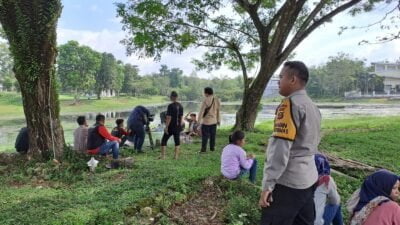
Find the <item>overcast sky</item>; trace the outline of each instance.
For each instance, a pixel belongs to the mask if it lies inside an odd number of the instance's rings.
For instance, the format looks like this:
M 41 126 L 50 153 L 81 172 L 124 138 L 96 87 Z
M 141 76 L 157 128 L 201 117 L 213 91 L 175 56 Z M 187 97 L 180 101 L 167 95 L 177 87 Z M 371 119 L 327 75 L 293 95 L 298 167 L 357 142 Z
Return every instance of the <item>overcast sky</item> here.
M 87 45 L 100 52 L 109 52 L 114 54 L 116 58 L 139 66 L 141 74 L 145 74 L 158 71 L 161 64 L 165 64 L 171 67 L 179 67 L 188 75 L 195 70 L 194 65 L 190 62 L 194 58 L 200 58 L 205 49 L 190 49 L 180 54 L 164 54 L 160 62 L 154 62 L 151 58 L 147 59 L 139 59 L 135 56 L 126 56 L 125 47 L 119 42 L 124 38 L 125 34 L 119 21 L 116 15 L 116 8 L 113 0 L 63 0 L 63 11 L 58 26 L 58 40 L 59 44 L 63 44 L 70 40 L 75 40 L 82 44 Z M 383 16 L 386 10 L 382 8 L 371 13 L 358 16 L 354 18 L 346 14 L 342 14 L 337 17 L 330 23 L 323 25 L 297 47 L 295 59 L 302 60 L 308 65 L 317 65 L 326 62 L 329 56 L 333 56 L 340 52 L 347 53 L 356 58 L 366 59 L 368 63 L 376 61 L 381 61 L 385 60 L 394 61 L 400 58 L 400 40 L 394 41 L 384 44 L 357 45 L 360 41 L 365 39 L 374 41 L 376 36 L 382 36 L 385 32 L 377 28 L 368 30 L 350 30 L 339 36 L 339 28 L 344 25 L 355 25 L 362 26 L 376 21 Z M 235 76 L 241 73 L 222 69 L 208 74 L 206 71 L 199 71 L 196 73 L 202 77 L 210 78 L 214 76 Z

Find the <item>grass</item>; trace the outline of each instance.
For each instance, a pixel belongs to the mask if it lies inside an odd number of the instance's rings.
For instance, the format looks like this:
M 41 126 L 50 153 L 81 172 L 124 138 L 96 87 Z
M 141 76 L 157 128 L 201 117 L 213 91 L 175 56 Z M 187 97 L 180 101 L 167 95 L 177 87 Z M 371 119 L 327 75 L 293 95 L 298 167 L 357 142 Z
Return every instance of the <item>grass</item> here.
M 168 100 L 162 96 L 140 97 L 132 97 L 126 96 L 107 98 L 102 98 L 101 100 L 93 99 L 88 100 L 82 98 L 78 104 L 74 104 L 73 96 L 67 95 L 59 95 L 61 110 L 61 114 L 72 114 L 84 112 L 95 112 L 111 110 L 120 110 L 133 108 L 135 106 L 141 104 L 157 104 L 166 102 Z M 0 92 L 0 118 L 16 118 L 23 117 L 22 99 L 19 93 Z
M 78 157 L 67 151 L 66 160 L 61 166 L 55 166 L 50 162 L 45 164 L 17 163 L 15 167 L 0 166 L 0 224 L 139 224 L 141 208 L 148 206 L 152 207 L 159 224 L 173 224 L 166 215 L 169 206 L 175 202 L 183 201 L 196 192 L 201 186 L 201 181 L 210 177 L 220 177 L 220 150 L 226 144 L 229 131 L 225 129 L 218 130 L 217 148 L 219 151 L 202 155 L 197 154 L 199 143 L 182 145 L 182 158 L 177 161 L 172 160 L 172 148 L 168 147 L 168 159 L 164 161 L 155 160 L 159 151 L 150 151 L 142 155 L 137 155 L 124 150 L 123 155 L 135 157 L 135 168 L 125 169 L 106 171 L 103 161 L 93 177 L 84 170 L 87 159 Z M 356 160 L 376 166 L 381 166 L 400 173 L 398 148 L 395 147 L 400 135 L 400 117 L 387 117 L 383 118 L 363 117 L 364 118 L 325 120 L 322 125 L 324 134 L 320 146 L 323 150 L 342 157 Z M 246 151 L 256 154 L 259 162 L 257 186 L 251 186 L 244 180 L 234 182 L 218 179 L 216 183 L 222 189 L 227 202 L 224 216 L 227 224 L 258 224 L 260 213 L 257 204 L 262 176 L 263 160 L 265 156 L 265 146 L 272 129 L 272 121 L 258 125 L 255 132 L 247 133 Z M 361 185 L 361 179 L 353 180 L 343 176 L 334 175 L 343 203 Z

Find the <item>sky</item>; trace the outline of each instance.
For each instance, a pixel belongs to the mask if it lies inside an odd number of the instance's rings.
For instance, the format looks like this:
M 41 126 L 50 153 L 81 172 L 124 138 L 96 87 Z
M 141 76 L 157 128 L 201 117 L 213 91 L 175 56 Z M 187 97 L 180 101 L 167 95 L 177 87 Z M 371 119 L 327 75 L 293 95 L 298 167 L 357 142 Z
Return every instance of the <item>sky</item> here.
M 120 42 L 125 36 L 120 20 L 116 17 L 116 8 L 114 3 L 119 1 L 109 0 L 62 0 L 63 10 L 58 25 L 58 43 L 63 44 L 71 40 L 77 40 L 81 45 L 86 45 L 100 52 L 108 52 L 113 53 L 116 58 L 126 63 L 130 63 L 138 66 L 142 74 L 148 74 L 158 71 L 161 64 L 165 64 L 169 67 L 177 67 L 183 70 L 185 74 L 190 75 L 194 70 L 200 77 L 209 78 L 227 76 L 231 77 L 240 75 L 240 72 L 232 71 L 225 68 L 209 73 L 206 71 L 196 71 L 195 67 L 191 62 L 193 58 L 200 58 L 206 49 L 202 48 L 198 49 L 189 49 L 181 54 L 177 54 L 165 53 L 159 62 L 154 62 L 152 58 L 139 58 L 134 55 L 127 57 L 125 47 Z M 385 60 L 392 61 L 400 59 L 400 40 L 393 41 L 385 44 L 369 44 L 359 45 L 358 43 L 365 39 L 373 41 L 378 36 L 382 36 L 385 32 L 381 30 L 377 27 L 369 30 L 363 29 L 349 30 L 341 35 L 337 35 L 341 26 L 350 25 L 363 26 L 375 22 L 384 16 L 385 8 L 380 8 L 370 13 L 353 17 L 345 13 L 338 16 L 330 23 L 323 25 L 315 31 L 295 49 L 295 59 L 303 61 L 309 66 L 318 65 L 322 64 L 327 61 L 329 56 L 335 56 L 339 51 L 348 54 L 352 57 L 366 60 L 368 64 L 372 62 Z

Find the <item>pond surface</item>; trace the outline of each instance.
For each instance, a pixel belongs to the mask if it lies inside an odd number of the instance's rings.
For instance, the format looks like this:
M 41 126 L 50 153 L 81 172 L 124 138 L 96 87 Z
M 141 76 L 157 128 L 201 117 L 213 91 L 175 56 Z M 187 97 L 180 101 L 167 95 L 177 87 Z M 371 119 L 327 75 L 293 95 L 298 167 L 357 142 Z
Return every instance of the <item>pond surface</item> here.
M 400 105 L 376 104 L 323 104 L 319 105 L 321 113 L 324 119 L 329 118 L 357 117 L 360 116 L 381 116 L 400 115 Z M 0 119 L 0 151 L 13 151 L 15 139 L 20 128 L 25 126 L 25 118 L 13 119 Z M 73 143 L 73 131 L 77 126 L 76 120 L 77 114 L 71 115 L 62 115 L 61 119 L 64 130 L 65 138 L 67 143 Z M 229 126 L 234 124 L 236 111 L 237 111 L 240 105 L 222 105 L 221 114 L 222 126 Z M 115 121 L 117 118 L 121 118 L 125 119 L 125 123 L 132 109 L 128 110 L 100 112 L 106 116 L 106 126 L 111 130 L 115 125 Z M 264 105 L 257 118 L 257 122 L 273 119 L 276 107 L 278 103 L 274 104 Z M 151 127 L 155 128 L 160 122 L 159 113 L 166 110 L 167 102 L 165 105 L 147 106 L 153 115 L 155 113 L 155 120 L 151 123 Z M 199 103 L 182 103 L 186 114 L 190 112 L 198 112 L 200 105 Z M 95 117 L 99 112 L 86 112 L 81 115 L 85 115 L 88 121 L 89 125 L 93 124 Z M 154 139 L 160 139 L 162 132 L 153 131 Z

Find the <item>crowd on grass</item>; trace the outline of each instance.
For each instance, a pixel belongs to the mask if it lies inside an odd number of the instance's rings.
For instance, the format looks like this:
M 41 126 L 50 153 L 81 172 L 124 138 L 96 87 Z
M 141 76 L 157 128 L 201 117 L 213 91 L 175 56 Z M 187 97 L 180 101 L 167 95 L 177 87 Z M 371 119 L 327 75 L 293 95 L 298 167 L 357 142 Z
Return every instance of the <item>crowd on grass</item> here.
M 308 96 L 305 88 L 309 78 L 308 68 L 301 61 L 287 61 L 280 72 L 279 92 L 284 98 L 276 110 L 273 132 L 268 142 L 259 205 L 261 209 L 261 225 L 343 225 L 342 204 L 337 185 L 331 175 L 331 170 L 327 157 L 318 151 L 321 135 L 321 115 L 318 108 Z M 132 111 L 125 127 L 123 119 L 116 119 L 116 126 L 110 133 L 105 126 L 105 116 L 101 114 L 97 115 L 95 124 L 89 127 L 84 116 L 78 116 L 77 121 L 79 126 L 74 132 L 74 150 L 92 155 L 113 155 L 108 168 L 118 168 L 120 146 L 132 146 L 135 152 L 143 153 L 143 144 L 153 116 L 145 106 L 137 106 Z M 166 112 L 161 113 L 164 126 L 159 159 L 166 160 L 166 149 L 168 141 L 172 136 L 175 144 L 173 159 L 179 160 L 181 141 L 193 138 L 201 138 L 200 154 L 206 153 L 208 148 L 214 153 L 217 128 L 221 123 L 220 111 L 221 103 L 208 86 L 204 91 L 204 99 L 198 114 L 192 112 L 184 115 L 184 108 L 178 101 L 178 92 L 172 91 L 170 95 L 171 102 L 167 107 Z M 366 177 L 361 186 L 345 204 L 350 216 L 349 225 L 400 225 L 400 207 L 398 203 L 400 195 L 400 177 L 390 171 L 381 169 Z M 244 131 L 236 130 L 230 135 L 228 144 L 223 148 L 221 156 L 221 173 L 227 179 L 236 180 L 248 174 L 249 184 L 255 184 L 258 162 L 254 154 L 246 153 L 245 148 L 246 140 Z M 23 127 L 16 141 L 16 150 L 22 153 L 28 151 L 28 129 Z M 185 121 L 190 125 L 185 131 Z

